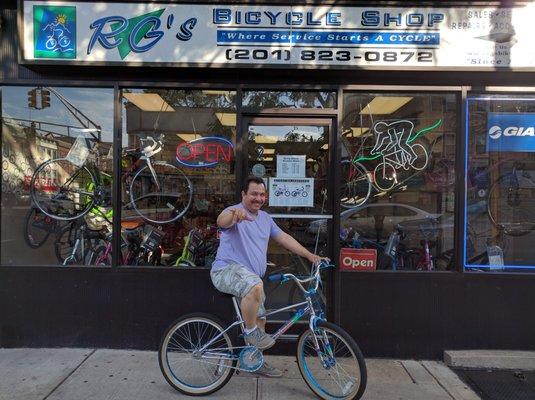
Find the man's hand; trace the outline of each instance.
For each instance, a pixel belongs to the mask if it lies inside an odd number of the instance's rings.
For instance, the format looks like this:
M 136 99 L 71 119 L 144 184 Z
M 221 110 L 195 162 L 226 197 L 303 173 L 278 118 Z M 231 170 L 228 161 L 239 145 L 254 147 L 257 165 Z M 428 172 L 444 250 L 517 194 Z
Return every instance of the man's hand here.
M 248 221 L 253 221 L 245 211 L 245 210 L 238 208 L 234 208 L 229 210 L 228 210 L 232 215 L 232 224 L 235 224 L 245 220 Z
M 321 261 L 325 261 L 330 262 L 330 259 L 327 257 L 322 257 L 318 255 L 314 254 L 311 253 L 309 257 L 307 257 L 310 262 L 313 263 L 314 266 L 317 266 Z

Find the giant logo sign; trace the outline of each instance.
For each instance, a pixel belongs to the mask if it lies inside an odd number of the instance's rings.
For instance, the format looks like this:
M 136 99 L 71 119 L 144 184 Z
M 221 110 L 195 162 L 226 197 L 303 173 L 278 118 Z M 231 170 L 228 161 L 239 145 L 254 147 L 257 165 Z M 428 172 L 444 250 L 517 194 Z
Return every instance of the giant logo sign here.
M 488 136 L 486 149 L 490 152 L 535 152 L 535 113 L 527 113 L 523 114 L 517 113 L 489 113 L 487 117 L 487 132 Z
M 186 167 L 212 167 L 221 162 L 229 163 L 233 157 L 234 149 L 232 142 L 222 137 L 204 137 L 188 142 L 184 142 L 178 145 L 176 151 L 176 161 Z

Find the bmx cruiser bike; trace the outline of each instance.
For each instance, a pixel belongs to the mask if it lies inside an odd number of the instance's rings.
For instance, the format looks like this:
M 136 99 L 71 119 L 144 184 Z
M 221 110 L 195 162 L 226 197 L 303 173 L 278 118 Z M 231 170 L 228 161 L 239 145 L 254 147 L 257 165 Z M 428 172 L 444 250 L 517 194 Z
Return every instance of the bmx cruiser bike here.
M 255 372 L 264 364 L 263 354 L 256 347 L 245 345 L 236 347 L 235 330 L 241 328 L 242 335 L 245 326 L 236 297 L 231 297 L 236 315 L 236 321 L 226 327 L 216 317 L 205 314 L 192 314 L 184 316 L 173 322 L 163 335 L 159 349 L 159 362 L 160 368 L 167 382 L 178 391 L 188 395 L 208 395 L 222 388 L 230 379 L 235 371 Z M 297 345 L 297 362 L 301 375 L 311 390 L 321 399 L 360 399 L 365 390 L 367 381 L 367 372 L 364 358 L 356 342 L 341 327 L 326 321 L 322 303 L 318 293 L 318 288 L 321 283 L 320 271 L 332 266 L 324 262 L 312 268 L 310 275 L 299 277 L 289 273 L 269 275 L 268 280 L 284 282 L 293 281 L 304 295 L 304 301 L 267 313 L 266 317 L 283 311 L 296 310 L 294 315 L 271 336 L 276 340 L 302 317 L 308 317 L 308 328 L 300 335 Z

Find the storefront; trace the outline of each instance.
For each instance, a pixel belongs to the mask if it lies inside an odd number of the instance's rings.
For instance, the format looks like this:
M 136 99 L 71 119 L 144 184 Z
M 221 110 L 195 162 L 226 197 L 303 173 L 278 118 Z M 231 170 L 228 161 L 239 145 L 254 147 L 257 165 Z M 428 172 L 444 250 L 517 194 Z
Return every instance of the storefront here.
M 532 238 L 535 227 L 535 58 L 529 26 L 535 15 L 534 3 L 516 3 L 514 8 L 444 1 L 436 8 L 379 3 L 355 6 L 355 2 L 300 6 L 274 2 L 218 4 L 186 3 L 7 1 L 1 13 L 1 52 L 2 184 L 0 284 L 0 346 L 156 348 L 164 328 L 182 314 L 203 311 L 231 319 L 231 301 L 212 289 L 208 272 L 218 246 L 217 213 L 240 200 L 241 187 L 249 175 L 264 178 L 270 196 L 265 207 L 283 229 L 312 251 L 331 258 L 337 266 L 326 275 L 322 294 L 330 318 L 349 330 L 367 356 L 440 358 L 444 349 L 533 349 L 535 332 L 535 252 Z M 273 244 L 268 249 L 268 272 L 285 271 L 307 273 L 308 263 Z M 287 304 L 299 294 L 292 287 L 265 282 L 269 308 Z

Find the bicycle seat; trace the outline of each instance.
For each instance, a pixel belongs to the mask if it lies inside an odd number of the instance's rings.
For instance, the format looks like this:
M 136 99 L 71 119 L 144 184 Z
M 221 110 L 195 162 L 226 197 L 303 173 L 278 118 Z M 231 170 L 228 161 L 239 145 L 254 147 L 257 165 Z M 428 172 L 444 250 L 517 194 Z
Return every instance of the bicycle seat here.
M 134 220 L 124 221 L 126 220 L 121 221 L 121 228 L 127 230 L 133 230 L 139 227 L 144 225 L 144 223 L 142 220 L 138 219 Z
M 134 155 L 140 153 L 140 149 L 138 148 L 134 148 L 132 149 L 123 149 L 124 155 Z

